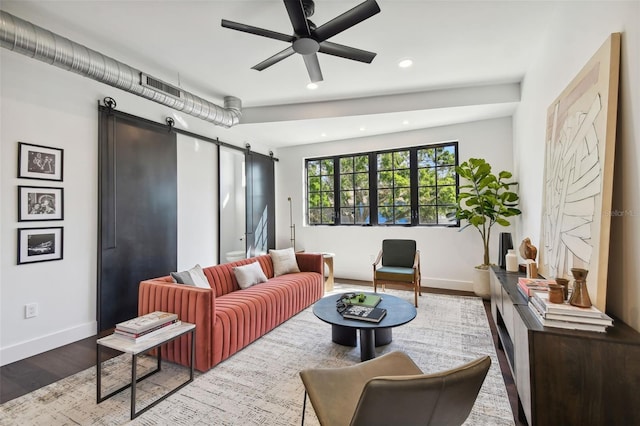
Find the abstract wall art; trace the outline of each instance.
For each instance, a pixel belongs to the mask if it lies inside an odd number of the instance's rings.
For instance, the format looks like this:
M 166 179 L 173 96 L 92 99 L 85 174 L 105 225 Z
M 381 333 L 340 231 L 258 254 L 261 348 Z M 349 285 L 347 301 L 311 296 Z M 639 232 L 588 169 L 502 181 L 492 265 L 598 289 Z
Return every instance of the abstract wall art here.
M 616 127 L 621 33 L 613 33 L 548 109 L 546 133 L 542 217 L 540 244 L 540 271 L 543 276 L 550 278 L 558 277 L 571 278 L 570 269 L 574 267 L 589 269 L 588 288 L 592 300 L 599 309 L 605 311 L 608 262 Z

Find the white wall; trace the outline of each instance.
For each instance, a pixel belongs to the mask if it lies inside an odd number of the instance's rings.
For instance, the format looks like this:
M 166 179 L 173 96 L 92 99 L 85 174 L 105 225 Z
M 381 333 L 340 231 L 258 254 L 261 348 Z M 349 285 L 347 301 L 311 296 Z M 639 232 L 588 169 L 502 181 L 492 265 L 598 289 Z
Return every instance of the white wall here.
M 510 117 L 402 133 L 309 145 L 278 150 L 279 162 L 276 167 L 276 200 L 277 216 L 277 247 L 290 247 L 288 204 L 287 198 L 292 197 L 294 223 L 296 227 L 296 250 L 335 252 L 334 269 L 335 277 L 370 281 L 372 277 L 372 263 L 381 246 L 381 241 L 386 238 L 408 238 L 415 239 L 421 254 L 423 285 L 427 286 L 472 291 L 471 284 L 473 267 L 482 263 L 482 248 L 481 239 L 476 230 L 470 228 L 458 233 L 459 228 L 421 227 L 304 226 L 304 159 L 329 155 L 346 154 L 459 140 L 459 160 L 463 161 L 471 157 L 485 158 L 493 165 L 494 171 L 513 170 L 512 157 L 512 126 Z M 491 241 L 492 261 L 497 263 L 498 239 L 499 232 L 512 232 L 497 225 L 494 229 L 495 235 Z
M 116 99 L 118 110 L 158 122 L 169 116 L 175 117 L 178 126 L 210 138 L 220 136 L 219 127 L 125 92 L 4 49 L 0 49 L 0 201 L 0 267 L 0 366 L 96 334 L 97 222 L 98 102 L 108 95 Z M 193 246 L 188 252 L 181 251 L 179 263 L 187 268 L 198 262 L 205 266 L 217 261 L 217 224 L 206 221 L 206 232 L 198 233 L 188 223 L 196 226 L 202 215 L 217 216 L 217 200 L 202 198 L 202 191 L 210 190 L 217 182 L 212 181 L 215 171 L 180 166 L 195 160 L 200 165 L 209 161 L 216 165 L 215 156 L 210 156 L 213 144 L 184 140 L 179 145 L 179 169 L 189 171 L 180 182 L 181 219 L 179 242 L 184 249 L 185 239 L 206 234 L 206 238 L 197 244 L 200 249 L 209 242 L 213 246 L 197 254 Z M 40 222 L 17 222 L 17 185 L 31 185 L 64 187 L 64 221 L 42 222 L 43 226 L 64 226 L 64 260 L 23 265 L 16 265 L 17 229 L 21 227 L 38 227 Z M 17 142 L 23 142 L 64 148 L 64 179 L 62 183 L 17 179 Z M 26 303 L 39 303 L 39 316 L 28 319 L 23 318 Z M 197 219 L 183 219 L 186 212 L 196 214 Z M 182 197 L 189 194 L 194 197 L 189 201 Z M 203 180 L 209 183 L 202 188 Z
M 611 217 L 610 258 L 608 272 L 607 310 L 640 331 L 640 288 L 637 283 L 640 275 L 640 199 L 639 185 L 640 153 L 638 139 L 640 131 L 640 1 L 599 1 L 595 2 L 563 2 L 550 23 L 549 31 L 523 82 L 522 100 L 514 119 L 514 150 L 524 212 L 518 225 L 519 235 L 516 240 L 529 235 L 536 246 L 539 242 L 540 230 L 546 112 L 548 107 L 605 41 L 612 32 L 622 32 L 621 65 L 613 201 L 612 210 L 621 213 Z

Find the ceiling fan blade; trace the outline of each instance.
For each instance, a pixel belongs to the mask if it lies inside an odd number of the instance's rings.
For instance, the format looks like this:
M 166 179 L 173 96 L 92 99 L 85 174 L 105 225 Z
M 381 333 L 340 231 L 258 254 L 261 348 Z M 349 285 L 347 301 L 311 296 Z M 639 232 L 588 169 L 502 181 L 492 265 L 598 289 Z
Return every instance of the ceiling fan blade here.
M 327 41 L 320 43 L 319 52 L 331 55 L 353 60 L 367 63 L 371 63 L 375 57 L 376 53 L 363 50 Z
M 308 55 L 302 55 L 304 59 L 305 64 L 307 68 L 311 82 L 316 82 L 323 81 L 323 78 L 318 59 L 317 54 L 313 53 Z
M 221 23 L 222 27 L 228 28 L 252 34 L 287 42 L 292 42 L 296 39 L 293 36 L 269 30 L 244 24 L 222 19 Z
M 273 65 L 282 60 L 290 56 L 294 53 L 293 47 L 289 45 L 289 47 L 277 53 L 269 58 L 254 66 L 251 68 L 256 70 L 261 71 L 272 65 Z
M 302 0 L 284 0 L 285 5 L 291 22 L 295 33 L 300 36 L 306 36 L 310 35 L 310 30 L 307 21 L 306 16 L 302 2 Z
M 317 28 L 313 33 L 314 38 L 319 42 L 324 41 L 333 36 L 363 21 L 380 12 L 380 8 L 375 0 L 367 0 L 348 11 L 326 23 Z

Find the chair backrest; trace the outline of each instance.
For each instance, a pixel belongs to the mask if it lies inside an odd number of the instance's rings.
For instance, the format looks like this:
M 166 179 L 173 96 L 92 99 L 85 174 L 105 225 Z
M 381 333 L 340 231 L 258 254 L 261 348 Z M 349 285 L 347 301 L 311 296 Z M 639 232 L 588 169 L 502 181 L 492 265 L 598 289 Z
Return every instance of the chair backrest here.
M 403 376 L 386 376 L 373 378 L 366 384 L 351 422 L 355 426 L 395 424 L 402 425 L 462 425 L 469 415 L 491 364 L 491 359 L 486 356 L 454 369 L 434 374 Z
M 388 266 L 405 267 L 410 268 L 413 266 L 416 252 L 416 240 L 398 239 L 385 239 L 382 243 L 382 266 Z

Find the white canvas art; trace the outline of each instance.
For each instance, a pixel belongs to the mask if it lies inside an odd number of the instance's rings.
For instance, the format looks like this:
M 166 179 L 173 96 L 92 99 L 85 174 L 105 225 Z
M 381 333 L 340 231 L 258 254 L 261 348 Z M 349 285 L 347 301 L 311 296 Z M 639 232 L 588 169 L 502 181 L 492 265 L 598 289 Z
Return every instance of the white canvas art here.
M 547 278 L 563 277 L 572 278 L 571 268 L 576 267 L 589 270 L 587 281 L 592 302 L 601 310 L 605 309 L 613 172 L 618 87 L 620 34 L 615 32 L 609 38 L 559 97 L 553 102 L 548 111 L 546 142 L 540 251 L 540 272 Z

